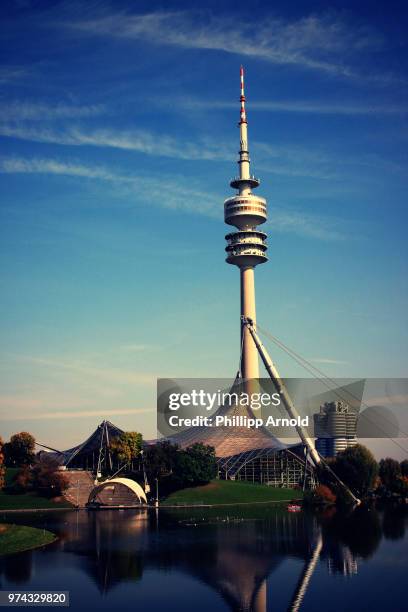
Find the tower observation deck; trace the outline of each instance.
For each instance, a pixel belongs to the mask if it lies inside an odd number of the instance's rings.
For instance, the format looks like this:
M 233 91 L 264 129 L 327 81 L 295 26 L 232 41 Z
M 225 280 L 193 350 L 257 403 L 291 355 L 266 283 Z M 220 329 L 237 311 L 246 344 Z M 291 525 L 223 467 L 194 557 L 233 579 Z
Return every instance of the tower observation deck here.
M 266 234 L 256 228 L 267 220 L 267 205 L 265 199 L 253 194 L 252 190 L 259 186 L 260 180 L 250 174 L 250 162 L 248 144 L 248 136 L 244 84 L 244 70 L 241 65 L 240 72 L 241 93 L 240 98 L 241 105 L 239 126 L 240 132 L 240 146 L 238 163 L 239 169 L 239 176 L 233 179 L 230 184 L 232 188 L 237 190 L 237 194 L 226 199 L 224 203 L 224 213 L 225 223 L 236 227 L 238 231 L 227 234 L 226 262 L 240 267 L 241 289 L 241 315 L 256 322 L 254 272 L 255 266 L 267 261 L 267 254 Z M 241 372 L 244 379 L 259 378 L 258 352 L 247 328 L 241 322 L 241 343 L 242 349 Z

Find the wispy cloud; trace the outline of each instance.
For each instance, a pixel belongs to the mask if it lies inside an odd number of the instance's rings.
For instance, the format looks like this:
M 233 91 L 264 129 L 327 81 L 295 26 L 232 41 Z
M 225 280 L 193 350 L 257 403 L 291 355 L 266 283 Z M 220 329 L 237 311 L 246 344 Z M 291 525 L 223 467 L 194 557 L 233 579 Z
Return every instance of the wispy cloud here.
M 406 115 L 408 112 L 408 106 L 401 106 L 393 104 L 380 104 L 360 105 L 346 101 L 342 102 L 337 101 L 332 103 L 330 100 L 324 101 L 292 101 L 288 100 L 272 101 L 257 101 L 251 100 L 250 109 L 252 111 L 274 112 L 279 113 L 314 114 L 330 115 L 361 116 L 376 117 L 380 115 L 388 115 L 392 116 L 401 115 Z M 177 112 L 180 110 L 190 110 L 237 109 L 237 104 L 233 102 L 220 100 L 208 101 L 193 98 L 183 97 L 175 100 L 174 108 Z M 155 105 L 159 106 L 163 104 L 162 100 L 156 99 L 151 101 Z
M 90 407 L 94 402 L 89 399 L 70 394 L 66 397 L 56 396 L 47 392 L 42 392 L 38 395 L 34 393 L 26 395 L 22 394 L 4 395 L 0 395 L 0 408 L 2 416 L 5 411 L 10 411 L 14 416 L 22 410 L 55 409 L 70 409 L 74 406 L 80 408 Z
M 141 352 L 160 349 L 159 348 L 159 347 L 155 345 L 143 344 L 128 344 L 124 345 L 121 345 L 119 348 L 120 351 L 129 352 Z
M 290 233 L 305 237 L 329 242 L 334 241 L 344 241 L 348 236 L 344 228 L 344 222 L 341 227 L 340 222 L 323 216 L 309 214 L 299 210 L 289 210 L 275 206 L 268 225 L 275 231 L 286 233 Z
M 157 377 L 152 374 L 139 373 L 132 370 L 127 370 L 123 368 L 101 367 L 79 361 L 66 361 L 55 359 L 25 356 L 20 358 L 22 361 L 30 363 L 34 365 L 61 370 L 67 370 L 108 383 L 131 385 L 151 385 L 155 383 Z
M 147 409 L 120 408 L 118 409 L 111 409 L 105 410 L 101 409 L 89 410 L 72 410 L 62 411 L 58 410 L 54 411 L 36 413 L 16 414 L 0 415 L 0 421 L 20 421 L 43 420 L 47 420 L 51 419 L 55 420 L 64 419 L 77 419 L 95 417 L 99 419 L 105 417 L 111 418 L 115 416 L 137 415 L 149 413 L 153 413 L 154 409 Z
M 50 127 L 36 127 L 19 123 L 2 123 L 0 127 L 0 135 L 36 142 L 73 146 L 90 146 L 112 148 L 134 151 L 150 155 L 155 155 L 188 160 L 230 160 L 232 150 L 215 143 L 203 142 L 194 142 L 177 139 L 168 135 L 154 134 L 145 130 L 111 130 L 107 129 L 87 130 L 76 127 L 70 127 L 66 129 L 57 129 Z
M 280 65 L 292 65 L 322 71 L 332 75 L 355 76 L 354 70 L 342 60 L 349 59 L 355 54 L 361 54 L 365 49 L 381 45 L 381 40 L 377 34 L 367 28 L 353 27 L 334 14 L 310 15 L 291 22 L 275 18 L 264 18 L 262 22 L 241 21 L 235 16 L 210 16 L 202 12 L 192 11 L 160 11 L 140 14 L 119 11 L 86 19 L 66 21 L 63 25 L 89 34 L 144 41 L 152 44 L 169 45 L 183 48 L 216 50 L 239 55 L 258 58 Z
M 318 357 L 314 357 L 316 358 L 311 358 L 310 361 L 314 363 L 326 365 L 345 365 L 349 363 L 347 361 L 330 358 Z
M 189 161 L 226 161 L 231 162 L 232 154 L 236 147 L 236 143 L 223 143 L 206 137 L 191 141 L 162 134 L 157 134 L 143 130 L 87 130 L 76 127 L 61 129 L 14 123 L 2 123 L 0 127 L 0 135 L 28 141 L 78 147 L 86 146 L 127 150 L 154 156 L 174 158 Z M 270 145 L 266 143 L 253 141 L 253 146 L 257 153 L 257 169 L 275 174 L 290 176 L 300 176 L 323 179 L 336 179 L 335 163 L 324 154 L 304 149 L 295 145 L 287 147 Z
M 121 186 L 131 191 L 136 204 L 145 202 L 143 194 L 149 193 L 149 203 L 157 206 L 186 211 L 195 214 L 201 214 L 209 217 L 218 218 L 222 217 L 222 202 L 225 197 L 221 194 L 213 194 L 207 191 L 184 187 L 182 181 L 173 176 L 166 178 L 167 191 L 165 199 L 162 191 L 163 177 L 158 181 L 156 177 L 135 177 L 115 172 L 100 166 L 87 166 L 82 164 L 65 162 L 53 159 L 27 159 L 14 157 L 0 159 L 0 172 L 9 173 L 36 173 L 72 176 L 81 178 L 108 181 Z M 329 218 L 308 214 L 298 210 L 288 210 L 275 205 L 273 215 L 269 224 L 276 230 L 285 233 L 291 233 L 310 238 L 327 241 L 345 240 L 346 234 L 339 229 L 340 222 Z
M 0 421 L 55 419 L 60 418 L 78 418 L 136 414 L 152 411 L 151 390 L 155 387 L 156 375 L 127 367 L 117 361 L 117 357 L 100 353 L 86 356 L 74 357 L 55 355 L 48 356 L 19 354 L 8 356 L 8 363 L 11 359 L 19 369 L 27 374 L 31 384 L 21 385 L 21 392 L 0 394 Z M 140 395 L 135 407 L 135 395 Z M 140 396 L 144 398 L 140 410 Z
M 63 118 L 81 118 L 99 115 L 105 111 L 103 105 L 76 105 L 64 103 L 49 104 L 41 102 L 35 102 L 15 100 L 11 102 L 0 102 L 0 114 L 3 121 L 11 121 L 18 120 L 22 121 L 53 120 Z
M 51 174 L 92 178 L 113 181 L 117 181 L 126 180 L 126 178 L 115 174 L 103 167 L 94 167 L 67 162 L 62 162 L 55 159 L 29 158 L 31 159 L 14 157 L 0 159 L 0 172 L 6 173 L 37 174 L 35 173 L 46 174 Z
M 324 155 L 320 155 L 316 152 L 303 150 L 295 146 L 291 147 L 277 147 L 258 142 L 254 142 L 254 147 L 257 151 L 256 170 L 263 173 L 266 172 L 277 175 L 293 177 L 302 177 L 323 180 L 338 180 L 341 176 L 338 167 L 333 159 Z
M 33 158 L 29 159 L 14 157 L 0 159 L 0 172 L 6 173 L 39 174 L 47 174 L 69 176 L 81 178 L 107 181 L 123 188 L 126 194 L 132 193 L 135 202 L 145 204 L 148 193 L 149 203 L 161 207 L 201 214 L 212 217 L 219 217 L 221 213 L 220 203 L 223 196 L 211 194 L 207 191 L 184 187 L 184 181 L 174 176 L 170 177 L 161 176 L 160 180 L 156 177 L 126 175 L 101 166 L 92 166 L 53 159 Z M 163 198 L 163 183 L 164 179 L 167 186 L 166 198 Z
M 236 146 L 236 142 L 223 142 L 207 135 L 198 135 L 196 139 L 187 139 L 140 129 L 96 129 L 72 126 L 58 128 L 46 121 L 44 125 L 21 121 L 3 121 L 0 125 L 0 135 L 25 141 L 74 147 L 87 147 L 110 148 L 134 152 L 150 156 L 165 157 L 187 161 L 231 162 Z M 254 140 L 251 145 L 256 152 L 256 170 L 278 175 L 333 180 L 343 179 L 347 167 L 352 168 L 359 166 L 406 174 L 402 165 L 382 158 L 375 154 L 354 156 L 338 159 L 332 154 L 292 144 L 286 146 L 267 143 Z M 86 169 L 76 168 L 71 165 L 54 163 L 38 160 L 27 162 L 9 162 L 4 166 L 3 171 L 12 171 L 8 168 L 14 164 L 13 171 L 37 172 L 42 171 L 40 167 L 46 163 L 48 172 L 80 175 L 82 171 L 90 177 L 118 180 L 118 177 L 109 177 L 109 171 L 104 171 L 105 176 L 100 176 L 100 169 Z M 122 182 L 130 181 L 129 177 L 121 177 Z M 84 112 L 91 111 L 92 107 L 84 107 Z
M 0 84 L 6 84 L 19 79 L 27 75 L 27 69 L 21 66 L 0 66 Z

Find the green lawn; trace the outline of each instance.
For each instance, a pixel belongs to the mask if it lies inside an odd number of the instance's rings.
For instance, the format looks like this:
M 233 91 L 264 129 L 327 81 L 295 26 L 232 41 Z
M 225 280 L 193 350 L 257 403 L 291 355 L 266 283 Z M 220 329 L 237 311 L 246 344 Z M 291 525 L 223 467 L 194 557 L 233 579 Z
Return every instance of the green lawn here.
M 54 502 L 48 499 L 41 497 L 34 493 L 16 494 L 11 494 L 4 490 L 0 490 L 0 510 L 38 509 L 59 508 L 68 508 L 72 507 L 68 501 Z M 6 468 L 5 478 L 6 486 L 11 484 L 14 477 L 19 470 L 15 468 Z
M 284 488 L 276 488 L 264 485 L 251 483 L 244 481 L 235 481 L 213 480 L 207 485 L 191 488 L 182 489 L 170 495 L 162 502 L 161 506 L 184 504 L 230 504 L 264 502 L 285 502 L 294 499 L 298 499 L 302 497 L 302 491 Z
M 57 538 L 54 534 L 48 531 L 31 527 L 18 525 L 0 524 L 0 556 L 19 552 L 42 546 L 52 542 Z

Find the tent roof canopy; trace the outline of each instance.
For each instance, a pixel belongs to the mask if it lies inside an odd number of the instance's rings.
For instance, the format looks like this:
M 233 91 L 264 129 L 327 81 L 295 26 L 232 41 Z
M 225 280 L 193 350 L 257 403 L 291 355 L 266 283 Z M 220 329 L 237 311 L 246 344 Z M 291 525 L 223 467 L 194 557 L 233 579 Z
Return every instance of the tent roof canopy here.
M 70 463 L 81 454 L 89 454 L 93 452 L 98 452 L 103 444 L 116 437 L 120 436 L 124 431 L 110 422 L 111 421 L 104 420 L 84 442 L 76 446 L 66 450 L 53 453 L 49 453 L 62 465 L 69 467 Z

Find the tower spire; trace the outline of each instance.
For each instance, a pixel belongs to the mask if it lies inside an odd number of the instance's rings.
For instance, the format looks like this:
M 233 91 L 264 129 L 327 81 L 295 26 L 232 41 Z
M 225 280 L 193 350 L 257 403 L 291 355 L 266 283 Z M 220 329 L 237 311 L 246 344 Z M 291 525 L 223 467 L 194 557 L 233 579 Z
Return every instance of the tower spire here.
M 245 97 L 244 80 L 244 69 L 241 64 L 240 71 L 240 120 L 239 124 L 240 132 L 240 142 L 239 161 L 238 161 L 240 170 L 239 174 L 240 174 L 239 178 L 243 181 L 250 178 L 250 173 L 249 169 L 250 163 L 248 147 L 247 122 L 245 103 L 246 99 Z M 239 187 L 240 194 L 245 194 L 250 193 L 251 184 L 242 182 Z
M 240 100 L 241 104 L 240 119 L 240 124 L 245 123 L 247 123 L 246 116 L 245 103 L 244 80 L 244 69 L 242 65 L 241 64 L 240 71 L 240 83 L 241 91 Z

